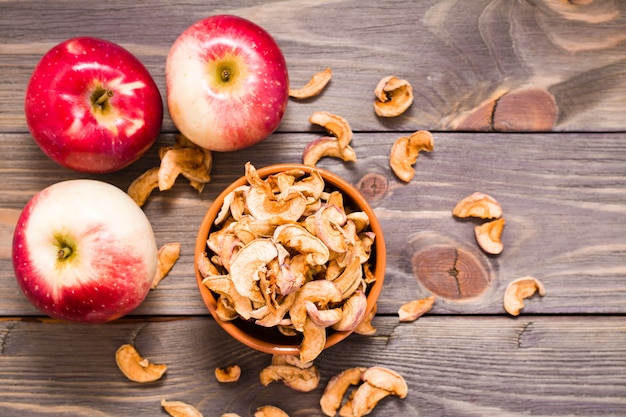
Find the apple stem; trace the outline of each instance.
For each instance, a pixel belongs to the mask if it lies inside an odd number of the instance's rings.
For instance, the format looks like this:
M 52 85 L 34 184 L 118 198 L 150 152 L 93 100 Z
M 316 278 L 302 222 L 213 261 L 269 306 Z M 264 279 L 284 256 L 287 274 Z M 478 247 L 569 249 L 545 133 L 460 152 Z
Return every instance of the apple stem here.
M 222 81 L 226 82 L 229 81 L 230 75 L 230 71 L 228 69 L 224 69 L 221 74 L 222 80 Z
M 109 98 L 113 96 L 113 91 L 107 89 L 96 99 L 95 104 L 97 105 L 101 105 Z
M 59 249 L 57 253 L 57 258 L 60 260 L 67 259 L 65 258 L 69 257 L 72 252 L 71 248 L 67 247 L 62 247 L 64 248 Z

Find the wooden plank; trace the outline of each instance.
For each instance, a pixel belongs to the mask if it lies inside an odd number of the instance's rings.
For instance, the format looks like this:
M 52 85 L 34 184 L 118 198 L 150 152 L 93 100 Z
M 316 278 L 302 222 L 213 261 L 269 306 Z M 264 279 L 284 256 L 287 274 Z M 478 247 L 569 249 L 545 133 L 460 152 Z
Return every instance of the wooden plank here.
M 486 317 L 424 317 L 413 323 L 399 325 L 394 317 L 377 317 L 378 336 L 354 336 L 323 353 L 315 362 L 321 376 L 319 387 L 310 393 L 297 393 L 278 381 L 265 387 L 259 383 L 259 372 L 270 363 L 270 355 L 255 352 L 228 337 L 211 319 L 197 318 L 156 321 L 120 321 L 112 324 L 90 327 L 52 322 L 3 320 L 0 324 L 0 412 L 4 417 L 53 415 L 76 416 L 152 416 L 161 414 L 159 403 L 162 398 L 185 401 L 194 405 L 206 416 L 218 416 L 227 411 L 250 417 L 258 406 L 270 404 L 283 408 L 291 416 L 320 416 L 319 399 L 329 378 L 347 368 L 357 366 L 384 366 L 398 371 L 407 381 L 409 393 L 405 399 L 390 397 L 380 402 L 371 415 L 434 416 L 560 416 L 583 415 L 623 416 L 626 412 L 626 320 L 622 317 L 538 317 L 514 319 Z M 155 363 L 166 363 L 170 368 L 160 382 L 143 385 L 127 381 L 115 365 L 114 352 L 122 343 L 133 343 L 141 353 Z M 218 384 L 213 369 L 233 364 L 242 367 L 242 378 L 235 384 Z
M 396 179 L 388 166 L 388 153 L 397 133 L 356 133 L 352 142 L 359 160 L 351 165 L 332 158 L 321 160 L 320 165 L 359 186 L 370 201 L 383 225 L 388 257 L 386 281 L 379 307 L 382 313 L 395 313 L 403 302 L 429 294 L 434 287 L 416 279 L 412 261 L 417 254 L 423 259 L 429 259 L 421 251 L 435 247 L 457 248 L 464 257 L 455 267 L 464 271 L 465 261 L 481 264 L 485 274 L 477 274 L 474 283 L 487 282 L 486 288 L 471 299 L 439 298 L 432 312 L 436 314 L 502 314 L 502 295 L 507 282 L 522 276 L 533 275 L 545 282 L 548 295 L 528 302 L 525 313 L 626 313 L 626 192 L 626 144 L 621 134 L 481 134 L 435 133 L 435 151 L 418 157 L 415 180 L 405 184 Z M 250 161 L 258 167 L 281 162 L 299 162 L 303 147 L 320 133 L 277 134 L 250 149 L 233 153 L 215 155 L 211 181 L 200 196 L 180 178 L 173 190 L 160 193 L 155 191 L 144 208 L 153 225 L 158 245 L 177 240 L 182 243 L 182 257 L 158 289 L 152 292 L 136 313 L 163 315 L 206 314 L 195 284 L 192 259 L 196 231 L 205 212 L 217 194 L 232 181 L 242 175 L 245 162 Z M 12 225 L 20 209 L 35 192 L 54 182 L 84 176 L 58 167 L 41 153 L 26 134 L 3 134 L 0 138 L 3 149 L 12 149 L 16 160 L 1 160 L 0 207 L 4 224 L 0 228 L 0 315 L 11 316 L 37 314 L 18 290 L 9 257 Z M 454 220 L 450 212 L 458 200 L 476 191 L 488 193 L 501 203 L 507 223 L 502 237 L 505 248 L 500 256 L 485 256 L 477 246 L 473 234 L 475 222 Z M 94 177 L 126 189 L 134 177 L 158 163 L 157 148 L 174 140 L 172 135 L 162 135 L 156 147 L 142 160 L 122 172 Z M 442 277 L 457 285 L 448 271 L 456 264 L 451 257 L 436 267 Z M 465 298 L 473 294 L 462 288 Z
M 623 110 L 626 105 L 626 4 L 622 2 L 575 3 L 552 0 L 528 2 L 475 1 L 471 2 L 399 0 L 385 3 L 338 0 L 245 2 L 189 1 L 182 5 L 162 0 L 130 5 L 123 0 L 96 3 L 76 1 L 3 1 L 0 19 L 0 67 L 4 76 L 0 80 L 0 132 L 26 131 L 23 109 L 24 91 L 32 70 L 42 55 L 56 43 L 78 35 L 96 36 L 122 44 L 138 56 L 152 73 L 161 91 L 165 95 L 164 69 L 167 52 L 178 35 L 190 24 L 210 14 L 233 13 L 252 19 L 273 34 L 284 50 L 293 86 L 303 85 L 314 72 L 329 66 L 333 69 L 333 81 L 321 97 L 299 103 L 292 101 L 280 129 L 285 132 L 309 130 L 307 119 L 314 110 L 323 109 L 346 116 L 357 131 L 414 130 L 421 128 L 445 130 L 625 131 L 626 125 Z M 408 79 L 415 88 L 415 104 L 400 118 L 380 121 L 372 111 L 373 91 L 380 78 L 392 74 Z M 171 132 L 175 128 L 166 113 L 163 129 Z

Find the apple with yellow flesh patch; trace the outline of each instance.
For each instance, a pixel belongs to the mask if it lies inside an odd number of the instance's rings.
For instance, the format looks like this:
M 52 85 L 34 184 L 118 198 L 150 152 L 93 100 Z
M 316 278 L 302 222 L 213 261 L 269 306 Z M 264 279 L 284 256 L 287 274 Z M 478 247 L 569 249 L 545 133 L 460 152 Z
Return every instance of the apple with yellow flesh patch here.
M 13 267 L 18 284 L 28 299 L 38 308 L 51 317 L 82 323 L 102 323 L 124 316 L 140 305 L 148 294 L 157 269 L 157 247 L 150 222 L 137 204 L 122 190 L 110 184 L 96 180 L 79 179 L 60 182 L 47 187 L 31 198 L 22 211 L 14 232 L 12 246 Z
M 27 86 L 25 101 L 25 111 L 28 127 L 36 143 L 52 159 L 61 165 L 77 171 L 89 173 L 105 173 L 117 171 L 129 165 L 141 157 L 154 143 L 160 131 L 163 118 L 163 102 L 156 84 L 145 66 L 130 52 L 117 44 L 97 38 L 77 37 L 65 41 L 51 48 L 42 58 L 35 68 Z
M 279 45 L 265 29 L 246 19 L 231 15 L 216 15 L 198 21 L 181 33 L 172 46 L 166 59 L 166 71 L 167 105 L 173 121 L 182 134 L 201 147 L 214 151 L 233 151 L 250 146 L 268 137 L 279 126 L 287 106 L 289 85 L 287 66 Z

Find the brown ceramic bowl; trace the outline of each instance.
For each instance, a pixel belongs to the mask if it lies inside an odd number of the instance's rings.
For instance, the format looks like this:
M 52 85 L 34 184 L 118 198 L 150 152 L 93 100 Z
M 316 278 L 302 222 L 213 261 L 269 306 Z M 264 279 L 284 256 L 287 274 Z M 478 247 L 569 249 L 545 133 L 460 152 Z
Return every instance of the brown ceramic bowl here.
M 214 231 L 214 220 L 221 208 L 224 199 L 228 193 L 240 186 L 247 184 L 247 179 L 243 176 L 225 189 L 214 201 L 205 215 L 200 227 L 195 248 L 195 269 L 198 288 L 205 303 L 213 317 L 224 330 L 238 341 L 252 348 L 266 353 L 295 355 L 299 354 L 300 336 L 285 336 L 275 328 L 264 327 L 238 318 L 232 321 L 222 321 L 216 314 L 217 296 L 201 283 L 203 278 L 197 267 L 197 260 L 206 251 L 210 258 L 211 252 L 207 246 L 208 235 Z M 375 306 L 383 285 L 386 263 L 386 252 L 382 229 L 372 209 L 360 192 L 349 183 L 333 173 L 315 167 L 326 183 L 326 190 L 337 190 L 343 193 L 345 207 L 350 208 L 354 211 L 364 211 L 370 219 L 370 229 L 376 235 L 370 258 L 370 262 L 376 279 L 374 283 L 370 284 L 367 291 L 367 310 L 369 314 Z M 310 173 L 313 168 L 298 164 L 279 164 L 256 169 L 261 178 L 287 170 L 298 169 Z M 334 345 L 346 338 L 352 332 L 343 332 L 335 331 L 328 328 L 325 349 Z

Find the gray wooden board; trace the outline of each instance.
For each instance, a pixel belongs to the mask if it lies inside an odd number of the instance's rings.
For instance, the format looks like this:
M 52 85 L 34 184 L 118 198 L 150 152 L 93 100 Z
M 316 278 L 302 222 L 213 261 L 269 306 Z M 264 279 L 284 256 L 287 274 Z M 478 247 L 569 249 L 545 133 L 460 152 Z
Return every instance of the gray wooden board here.
M 313 392 L 299 393 L 277 381 L 263 387 L 259 380 L 259 372 L 270 363 L 271 357 L 251 350 L 230 338 L 210 318 L 193 318 L 147 321 L 122 320 L 112 324 L 93 326 L 31 321 L 7 320 L 0 322 L 0 413 L 5 417 L 54 415 L 75 416 L 161 416 L 160 399 L 181 400 L 196 406 L 205 416 L 218 416 L 229 411 L 252 417 L 257 407 L 269 404 L 280 407 L 292 416 L 320 416 L 319 399 L 329 378 L 352 366 L 383 366 L 398 371 L 407 381 L 409 392 L 407 398 L 388 397 L 381 401 L 371 415 L 434 416 L 449 417 L 474 415 L 487 416 L 623 416 L 626 411 L 626 322 L 623 317 L 521 317 L 516 319 L 501 317 L 422 317 L 416 322 L 399 324 L 395 317 L 377 317 L 374 322 L 379 332 L 376 336 L 353 336 L 325 352 L 315 361 L 322 379 Z M 116 367 L 114 352 L 123 343 L 133 343 L 151 362 L 168 364 L 168 372 L 159 382 L 142 385 L 127 380 Z M 236 383 L 217 383 L 214 374 L 215 368 L 235 364 L 242 368 L 242 377 Z
M 3 1 L 0 19 L 0 66 L 4 75 L 0 80 L 0 132 L 24 131 L 23 94 L 30 74 L 41 56 L 55 44 L 75 36 L 95 36 L 121 44 L 139 57 L 153 75 L 165 96 L 165 59 L 171 45 L 184 29 L 201 18 L 218 13 L 232 13 L 251 19 L 269 31 L 283 49 L 293 87 L 303 86 L 312 74 L 329 66 L 333 71 L 333 81 L 319 98 L 290 105 L 280 131 L 308 131 L 307 116 L 319 108 L 343 115 L 357 131 L 414 130 L 418 129 L 453 130 L 462 126 L 466 116 L 485 103 L 496 103 L 504 94 L 530 90 L 547 91 L 554 99 L 559 114 L 550 131 L 625 131 L 626 127 L 623 111 L 626 104 L 626 5 L 622 2 L 599 2 L 577 5 L 549 0 L 530 2 L 472 1 L 400 1 L 316 0 L 247 2 L 191 1 L 180 4 L 161 0 L 130 5 L 122 0 L 95 3 L 75 1 Z M 373 114 L 374 89 L 380 79 L 392 74 L 408 80 L 415 89 L 415 103 L 401 118 L 380 120 Z M 163 128 L 171 132 L 174 128 L 167 112 Z M 511 117 L 516 118 L 530 109 L 521 106 Z M 536 125 L 529 121 L 529 129 Z

